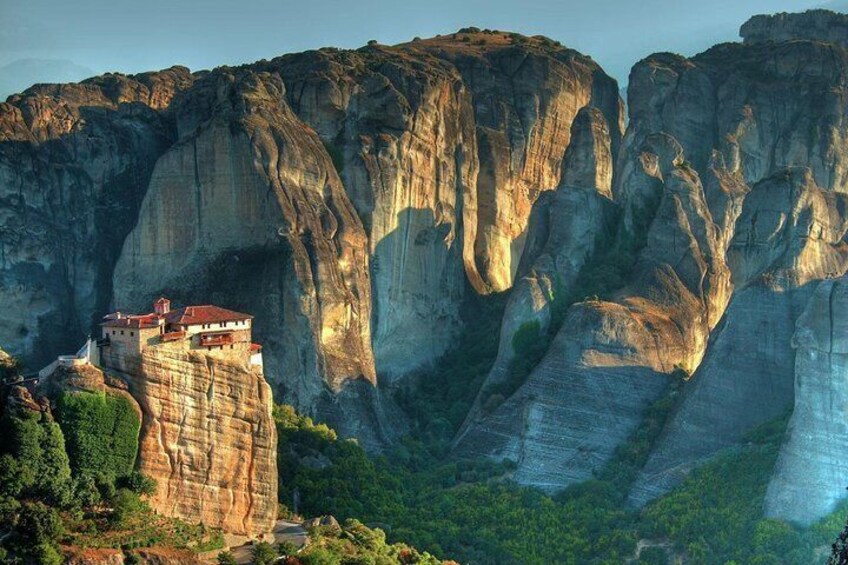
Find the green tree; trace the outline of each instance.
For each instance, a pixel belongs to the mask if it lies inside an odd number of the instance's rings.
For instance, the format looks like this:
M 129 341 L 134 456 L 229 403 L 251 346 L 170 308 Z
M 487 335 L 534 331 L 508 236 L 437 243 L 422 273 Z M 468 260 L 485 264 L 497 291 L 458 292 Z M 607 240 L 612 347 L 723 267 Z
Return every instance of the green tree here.
M 57 401 L 57 418 L 67 440 L 67 448 L 73 470 L 76 475 L 91 474 L 103 474 L 113 481 L 132 473 L 137 455 L 140 420 L 130 401 L 121 396 L 113 396 L 100 392 L 64 392 Z
M 218 554 L 216 561 L 218 565 L 236 565 L 237 561 L 231 552 L 226 551 Z
M 278 557 L 278 554 L 272 545 L 266 542 L 260 542 L 254 544 L 251 551 L 253 565 L 269 565 L 275 562 Z

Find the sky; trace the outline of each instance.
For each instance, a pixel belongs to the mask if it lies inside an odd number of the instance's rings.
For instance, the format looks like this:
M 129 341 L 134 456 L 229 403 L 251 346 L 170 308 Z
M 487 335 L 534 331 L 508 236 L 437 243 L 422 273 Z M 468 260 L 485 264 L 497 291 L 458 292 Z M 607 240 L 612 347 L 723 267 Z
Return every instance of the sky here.
M 130 73 L 159 69 L 178 64 L 197 70 L 272 58 L 280 54 L 330 46 L 355 49 L 373 38 L 386 45 L 455 31 L 461 27 L 473 26 L 519 32 L 528 35 L 543 34 L 591 56 L 624 85 L 632 64 L 654 51 L 672 51 L 691 56 L 718 42 L 738 40 L 738 27 L 752 14 L 803 10 L 822 5 L 822 0 L 615 0 L 241 0 L 0 0 L 0 67 L 16 61 L 33 59 L 64 60 L 98 73 L 113 71 Z M 7 74 L 16 73 L 21 63 L 7 67 Z M 30 74 L 42 72 L 33 63 Z

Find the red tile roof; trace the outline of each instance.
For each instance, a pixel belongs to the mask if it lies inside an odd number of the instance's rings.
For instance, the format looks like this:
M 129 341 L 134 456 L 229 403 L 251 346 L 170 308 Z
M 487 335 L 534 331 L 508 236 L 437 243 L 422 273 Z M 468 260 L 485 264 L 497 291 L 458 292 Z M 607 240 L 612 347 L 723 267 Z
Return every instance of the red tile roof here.
M 118 328 L 153 328 L 158 326 L 158 316 L 154 314 L 146 314 L 144 315 L 124 315 L 119 318 L 110 318 L 101 323 L 102 326 Z
M 202 305 L 198 306 L 189 306 L 171 311 L 164 315 L 166 320 L 169 324 L 181 325 L 217 323 L 231 321 L 252 319 L 252 316 L 212 305 Z
M 260 352 L 262 350 L 262 346 L 259 344 L 253 343 L 252 342 L 250 346 L 250 350 L 253 354 L 254 353 Z

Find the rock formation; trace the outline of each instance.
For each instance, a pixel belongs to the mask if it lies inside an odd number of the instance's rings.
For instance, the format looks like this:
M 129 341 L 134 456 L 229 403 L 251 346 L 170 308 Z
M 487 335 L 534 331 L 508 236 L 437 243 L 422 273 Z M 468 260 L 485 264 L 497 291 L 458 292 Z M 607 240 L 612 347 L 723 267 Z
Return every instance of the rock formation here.
M 572 305 L 548 352 L 520 389 L 491 414 L 467 423 L 455 446 L 459 454 L 495 456 L 517 460 L 516 480 L 553 490 L 588 478 L 610 458 L 616 446 L 634 432 L 647 405 L 662 393 L 668 382 L 666 376 L 680 369 L 690 372 L 701 361 L 710 332 L 729 298 L 729 271 L 724 262 L 720 242 L 697 174 L 685 165 L 679 145 L 668 136 L 660 135 L 647 139 L 638 158 L 642 169 L 632 167 L 633 185 L 652 192 L 657 204 L 649 212 L 650 221 L 630 284 L 617 293 L 613 302 L 589 301 Z M 635 195 L 626 213 L 635 232 L 624 230 L 618 238 L 625 241 L 640 237 L 636 219 L 642 206 Z
M 742 441 L 744 434 L 758 425 L 785 414 L 793 404 L 793 381 L 796 361 L 791 345 L 795 322 L 805 307 L 817 280 L 848 270 L 846 196 L 816 187 L 808 170 L 801 169 L 778 174 L 757 184 L 746 199 L 728 255 L 737 288 L 723 320 L 712 337 L 705 359 L 684 389 L 682 400 L 632 489 L 631 502 L 641 504 L 662 494 L 680 482 L 693 467 L 719 451 Z
M 114 275 L 115 304 L 133 306 L 143 305 L 163 289 L 175 289 L 175 295 L 190 299 L 211 290 L 230 294 L 225 303 L 258 313 L 255 328 L 266 348 L 268 370 L 302 409 L 313 409 L 326 387 L 338 392 L 348 379 L 364 378 L 374 384 L 375 371 L 370 344 L 371 305 L 366 234 L 317 135 L 301 123 L 285 104 L 285 87 L 279 76 L 248 70 L 213 73 L 199 80 L 174 108 L 179 140 L 157 161 L 137 225 L 127 239 Z
M 625 142 L 657 130 L 671 132 L 703 179 L 708 202 L 726 248 L 735 292 L 723 319 L 712 336 L 705 359 L 683 390 L 681 403 L 631 493 L 631 502 L 641 504 L 673 487 L 695 466 L 722 449 L 738 443 L 748 430 L 783 413 L 792 406 L 794 356 L 790 344 L 795 320 L 803 310 L 817 280 L 844 273 L 844 204 L 834 192 L 845 192 L 846 155 L 841 141 L 848 132 L 843 124 L 840 86 L 846 75 L 846 56 L 842 47 L 819 41 L 748 40 L 748 24 L 742 28 L 747 43 L 721 45 L 690 59 L 666 54 L 653 55 L 633 68 L 630 87 L 631 122 Z M 780 16 L 800 29 L 805 15 Z
M 193 78 L 186 68 L 176 67 L 165 71 L 128 77 L 111 74 L 70 85 L 38 85 L 0 105 L 0 340 L 10 352 L 36 368 L 77 346 L 112 300 L 111 274 L 125 236 L 133 228 L 154 162 L 174 140 L 166 109 L 175 95 L 192 84 Z
M 38 392 L 55 399 L 60 393 L 82 391 L 120 395 L 130 400 L 142 422 L 136 468 L 157 482 L 157 491 L 147 500 L 157 512 L 237 534 L 254 535 L 270 531 L 276 519 L 277 504 L 276 430 L 272 417 L 272 393 L 259 366 L 247 364 L 247 360 L 234 355 L 232 359 L 179 350 L 176 346 L 160 345 L 145 349 L 142 355 L 124 358 L 120 374 L 107 374 L 94 366 L 60 367 L 39 383 Z
M 343 184 L 368 233 L 372 267 L 373 345 L 378 373 L 387 376 L 402 375 L 442 354 L 459 328 L 459 307 L 468 281 L 478 294 L 510 288 L 523 250 L 531 206 L 541 192 L 555 188 L 560 181 L 563 156 L 570 143 L 571 125 L 581 107 L 594 106 L 606 124 L 607 150 L 618 148 L 622 125 L 616 84 L 590 59 L 541 38 L 514 38 L 502 32 L 482 33 L 471 31 L 390 47 L 375 45 L 353 52 L 329 50 L 280 57 L 261 68 L 280 73 L 287 85 L 287 100 L 298 115 L 315 129 L 336 160 Z
M 768 487 L 764 509 L 766 516 L 808 525 L 834 510 L 838 502 L 845 498 L 845 478 L 848 474 L 848 463 L 844 455 L 848 445 L 848 389 L 846 382 L 848 375 L 848 277 L 820 282 L 804 313 L 798 319 L 792 345 L 796 348 L 794 409 L 773 477 Z
M 610 243 L 616 209 L 609 197 L 611 193 L 613 158 L 612 151 L 613 145 L 608 125 L 602 113 L 594 107 L 584 107 L 572 124 L 572 139 L 564 159 L 560 184 L 556 190 L 542 195 L 536 203 L 530 223 L 518 278 L 512 291 L 501 324 L 498 356 L 469 417 L 476 416 L 488 388 L 506 380 L 514 355 L 513 338 L 519 329 L 529 323 L 538 322 L 541 334 L 549 331 L 555 308 L 564 308 L 567 302 L 574 298 L 574 287 L 581 269 L 599 245 Z
M 144 350 L 137 371 L 125 374 L 131 391 L 143 413 L 138 465 L 139 470 L 157 480 L 157 490 L 151 499 L 151 506 L 163 514 L 205 524 L 232 533 L 253 535 L 270 531 L 276 518 L 277 504 L 276 430 L 272 417 L 272 395 L 270 386 L 264 380 L 261 368 L 233 360 L 223 360 L 199 353 L 174 350 L 162 345 Z
M 762 15 L 754 16 L 741 27 L 740 34 L 746 44 L 777 42 L 797 40 L 808 40 L 838 44 L 842 46 L 848 46 L 848 15 L 835 13 L 829 10 L 809 10 L 800 14 L 781 13 L 773 15 Z

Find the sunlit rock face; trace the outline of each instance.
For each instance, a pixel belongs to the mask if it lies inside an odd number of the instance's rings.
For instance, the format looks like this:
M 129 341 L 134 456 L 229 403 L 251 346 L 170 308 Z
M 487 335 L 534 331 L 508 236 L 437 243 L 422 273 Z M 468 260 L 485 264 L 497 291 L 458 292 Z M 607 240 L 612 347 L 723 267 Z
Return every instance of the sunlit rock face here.
M 771 482 L 768 487 L 764 509 L 766 516 L 808 525 L 834 510 L 838 502 L 845 498 L 845 478 L 848 473 L 848 461 L 845 456 L 848 445 L 848 277 L 820 282 L 803 315 L 798 318 L 792 344 L 795 350 L 794 408 Z
M 638 162 L 628 169 L 634 184 L 639 186 L 646 203 L 633 202 L 624 213 L 634 219 L 645 211 L 644 241 L 630 283 L 616 294 L 614 301 L 586 301 L 571 307 L 547 354 L 522 387 L 494 411 L 466 423 L 455 446 L 459 454 L 509 458 L 518 461 L 516 480 L 551 490 L 591 477 L 612 455 L 616 446 L 636 430 L 646 406 L 661 395 L 668 383 L 668 375 L 679 369 L 690 370 L 700 362 L 715 318 L 713 312 L 723 309 L 729 295 L 730 273 L 723 259 L 724 253 L 697 174 L 685 165 L 678 142 L 663 134 L 646 140 L 633 157 Z M 637 237 L 626 229 L 618 237 Z
M 191 85 L 193 78 L 186 68 L 176 67 L 163 71 L 132 76 L 108 75 L 69 85 L 37 85 L 0 103 L 0 296 L 0 341 L 10 352 L 35 368 L 48 363 L 59 353 L 74 352 L 112 298 L 111 274 L 124 238 L 135 223 L 155 161 L 173 141 L 173 128 L 168 109 L 174 96 Z
M 563 308 L 565 302 L 571 299 L 580 270 L 598 246 L 609 245 L 617 210 L 610 199 L 613 161 L 613 145 L 609 127 L 602 113 L 594 107 L 586 107 L 580 111 L 572 126 L 571 142 L 564 158 L 560 184 L 556 190 L 542 195 L 536 202 L 530 222 L 519 274 L 507 304 L 501 324 L 498 356 L 468 419 L 478 418 L 487 389 L 505 381 L 514 356 L 513 339 L 516 333 L 528 324 L 537 323 L 542 334 L 549 331 L 554 308 Z
M 277 515 L 276 429 L 271 414 L 273 404 L 271 388 L 264 380 L 261 367 L 247 364 L 246 359 L 221 359 L 195 352 L 173 351 L 162 346 L 145 349 L 137 372 L 127 376 L 131 392 L 141 407 L 143 415 L 138 462 L 138 469 L 156 480 L 158 488 L 149 500 L 156 512 L 240 534 L 257 535 L 271 531 Z
M 287 84 L 287 101 L 299 116 L 316 130 L 337 163 L 343 184 L 368 233 L 372 280 L 374 354 L 378 373 L 388 378 L 398 377 L 440 356 L 460 329 L 459 306 L 469 286 L 477 293 L 506 290 L 512 285 L 525 244 L 531 207 L 541 193 L 555 188 L 560 182 L 563 158 L 571 139 L 571 126 L 581 107 L 595 106 L 605 122 L 607 153 L 620 142 L 622 116 L 615 84 L 591 59 L 536 37 L 517 43 L 506 34 L 498 33 L 464 33 L 413 42 L 394 47 L 372 46 L 354 52 L 326 50 L 282 57 L 267 64 L 268 69 L 278 70 Z M 600 174 L 611 176 L 611 161 Z
M 559 186 L 577 112 L 590 105 L 602 120 L 596 183 L 609 184 L 611 159 L 620 141 L 623 117 L 616 83 L 589 58 L 546 39 L 473 31 L 390 47 L 374 45 L 353 51 L 327 49 L 193 75 L 181 68 L 135 77 L 108 75 L 81 85 L 37 87 L 3 105 L 2 189 L 7 196 L 3 285 L 0 296 L 6 306 L 0 336 L 15 353 L 39 350 L 44 359 L 72 350 L 108 309 L 141 310 L 162 291 L 183 303 L 212 302 L 256 314 L 256 338 L 263 343 L 268 377 L 281 398 L 374 446 L 386 443 L 403 431 L 403 421 L 375 387 L 379 373 L 385 385 L 438 358 L 461 330 L 459 307 L 466 292 L 487 293 L 511 287 L 525 246 L 530 210 L 540 194 Z M 594 167 L 594 146 L 574 158 L 577 169 Z
M 821 41 L 782 41 L 793 38 L 750 39 L 744 26 L 745 44 L 722 44 L 690 59 L 665 54 L 652 56 L 633 67 L 630 85 L 631 124 L 624 145 L 641 133 L 660 129 L 674 135 L 691 165 L 701 173 L 707 200 L 727 252 L 727 262 L 732 272 L 733 297 L 712 335 L 703 361 L 683 388 L 681 401 L 631 492 L 631 503 L 642 504 L 678 484 L 690 470 L 722 449 L 738 444 L 749 429 L 786 413 L 792 407 L 795 354 L 790 345 L 795 324 L 818 281 L 845 273 L 844 236 L 844 205 L 846 153 L 843 149 L 846 133 L 842 86 L 846 75 L 846 54 L 841 46 Z M 621 197 L 628 197 L 632 186 L 620 184 Z

